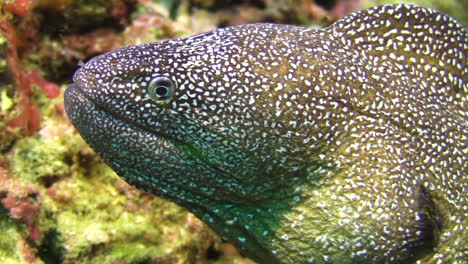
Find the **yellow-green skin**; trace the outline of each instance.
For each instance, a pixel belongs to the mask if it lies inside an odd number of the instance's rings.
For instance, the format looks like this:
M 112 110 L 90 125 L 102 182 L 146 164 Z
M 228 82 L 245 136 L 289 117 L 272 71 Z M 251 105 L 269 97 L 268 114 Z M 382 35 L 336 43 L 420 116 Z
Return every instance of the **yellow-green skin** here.
M 191 211 L 225 238 L 235 243 L 243 253 L 262 263 L 397 263 L 414 261 L 460 263 L 466 260 L 467 237 L 468 107 L 468 34 L 455 20 L 434 10 L 410 5 L 387 5 L 356 12 L 321 30 L 286 25 L 256 24 L 225 28 L 185 38 L 123 48 L 95 58 L 78 70 L 65 95 L 65 105 L 69 118 L 89 145 L 123 178 L 134 186 L 175 202 Z

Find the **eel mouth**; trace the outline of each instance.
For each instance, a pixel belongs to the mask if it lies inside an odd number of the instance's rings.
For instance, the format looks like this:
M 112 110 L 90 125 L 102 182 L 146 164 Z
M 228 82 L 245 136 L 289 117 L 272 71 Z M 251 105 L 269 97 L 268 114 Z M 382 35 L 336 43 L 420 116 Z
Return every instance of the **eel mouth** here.
M 222 174 L 229 175 L 233 178 L 238 178 L 211 161 L 205 156 L 193 145 L 175 137 L 163 131 L 157 130 L 140 124 L 105 106 L 96 102 L 75 82 L 69 85 L 66 90 L 64 96 L 64 104 L 67 115 L 71 122 L 90 145 L 100 145 L 105 142 L 97 142 L 95 133 L 106 134 L 116 130 L 116 128 L 124 126 L 130 130 L 139 130 L 151 136 L 152 140 L 163 141 L 170 142 L 172 146 L 187 151 L 187 156 L 196 157 L 201 161 L 205 163 Z
M 72 123 L 76 126 L 75 120 L 77 120 L 82 116 L 86 116 L 86 113 L 83 112 L 84 108 L 94 109 L 91 111 L 96 111 L 103 112 L 124 123 L 131 126 L 136 127 L 146 132 L 157 136 L 174 142 L 180 144 L 184 144 L 181 140 L 174 137 L 162 131 L 153 129 L 138 123 L 133 120 L 128 118 L 121 114 L 99 103 L 92 99 L 90 95 L 85 92 L 76 82 L 69 84 L 65 92 L 64 99 L 65 108 L 68 116 Z
M 76 82 L 69 85 L 66 90 L 64 96 L 64 103 L 66 112 L 69 119 L 78 131 L 87 144 L 99 154 L 107 164 L 111 166 L 117 173 L 127 179 L 131 179 L 133 175 L 125 176 L 126 172 L 121 169 L 127 162 L 127 157 L 123 157 L 118 153 L 122 152 L 137 153 L 141 151 L 145 153 L 147 159 L 161 160 L 168 156 L 173 159 L 176 155 L 180 160 L 186 160 L 204 163 L 207 166 L 214 170 L 219 175 L 225 175 L 234 181 L 238 185 L 242 185 L 242 180 L 211 161 L 198 150 L 197 147 L 167 134 L 138 124 L 118 114 L 95 102 L 87 96 L 85 90 L 84 92 Z M 159 193 L 158 195 L 171 199 L 179 200 L 174 196 Z M 201 192 L 197 192 L 198 196 L 212 199 Z M 240 201 L 242 196 L 235 199 Z M 183 185 L 178 188 L 184 189 Z M 161 177 L 160 181 L 165 181 Z M 133 186 L 132 181 L 129 181 Z

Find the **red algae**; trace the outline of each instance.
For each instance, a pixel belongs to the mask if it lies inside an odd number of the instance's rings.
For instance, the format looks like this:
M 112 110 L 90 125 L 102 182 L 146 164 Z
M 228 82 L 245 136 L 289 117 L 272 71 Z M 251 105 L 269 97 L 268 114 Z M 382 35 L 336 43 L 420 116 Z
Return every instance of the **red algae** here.
M 60 94 L 60 90 L 59 86 L 54 83 L 45 80 L 37 71 L 33 70 L 33 71 L 26 73 L 28 79 L 40 87 L 45 94 L 46 94 L 48 98 L 52 98 L 51 99 L 56 97 Z
M 9 121 L 8 124 L 11 127 L 25 127 L 28 135 L 32 134 L 40 128 L 41 119 L 39 109 L 34 103 L 29 101 L 29 99 L 25 97 L 26 98 L 22 98 L 18 105 L 22 110 L 20 114 L 15 118 Z
M 0 187 L 0 202 L 4 208 L 8 210 L 11 218 L 12 219 L 17 222 L 25 225 L 29 233 L 28 239 L 34 243 L 38 243 L 41 238 L 41 233 L 37 222 L 41 207 L 42 204 L 39 190 L 31 186 L 24 186 L 24 184 L 9 178 L 3 169 L 0 167 L 0 181 L 2 184 Z
M 7 3 L 5 3 L 4 6 L 5 10 L 13 14 L 20 16 L 24 16 L 28 15 L 31 11 L 34 5 L 34 4 L 38 2 L 37 0 L 17 0 Z
M 26 128 L 26 133 L 30 135 L 37 131 L 40 127 L 41 119 L 39 110 L 35 103 L 30 99 L 33 94 L 32 84 L 37 85 L 46 94 L 48 98 L 54 98 L 58 96 L 60 92 L 60 88 L 56 84 L 46 81 L 36 70 L 26 71 L 20 60 L 20 57 L 18 53 L 18 47 L 20 41 L 13 27 L 5 14 L 0 17 L 0 29 L 7 40 L 7 61 L 13 76 L 16 81 L 17 89 L 17 96 L 19 100 L 16 107 L 19 114 L 17 117 L 7 122 L 10 127 L 22 127 Z

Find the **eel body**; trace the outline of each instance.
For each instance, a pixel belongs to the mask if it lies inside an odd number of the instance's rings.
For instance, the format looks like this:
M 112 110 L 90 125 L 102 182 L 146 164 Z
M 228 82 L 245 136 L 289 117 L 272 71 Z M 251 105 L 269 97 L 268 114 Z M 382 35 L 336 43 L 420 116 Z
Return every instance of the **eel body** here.
M 92 59 L 78 70 L 65 95 L 66 111 L 71 121 L 88 144 L 123 178 L 132 185 L 183 206 L 209 225 L 224 238 L 232 242 L 246 255 L 261 263 L 399 263 L 419 261 L 426 263 L 467 263 L 468 180 L 468 33 L 457 21 L 435 10 L 411 5 L 385 5 L 356 12 L 319 31 L 291 25 L 251 24 L 224 28 L 184 38 L 122 48 Z

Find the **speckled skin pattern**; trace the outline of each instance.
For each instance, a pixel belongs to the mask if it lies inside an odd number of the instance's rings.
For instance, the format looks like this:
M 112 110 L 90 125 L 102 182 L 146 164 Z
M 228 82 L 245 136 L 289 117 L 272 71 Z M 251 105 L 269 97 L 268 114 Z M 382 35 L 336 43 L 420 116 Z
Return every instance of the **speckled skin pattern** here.
M 231 27 L 184 38 L 122 48 L 94 58 L 79 69 L 65 95 L 66 110 L 71 121 L 91 147 L 122 177 L 132 185 L 174 202 L 186 208 L 239 248 L 241 252 L 262 263 L 466 263 L 468 242 L 467 220 L 468 208 L 468 33 L 455 20 L 434 10 L 408 5 L 387 5 L 356 12 L 321 30 L 286 25 L 256 24 Z M 154 80 L 163 78 L 163 89 L 157 91 Z M 168 95 L 160 99 L 155 94 Z

